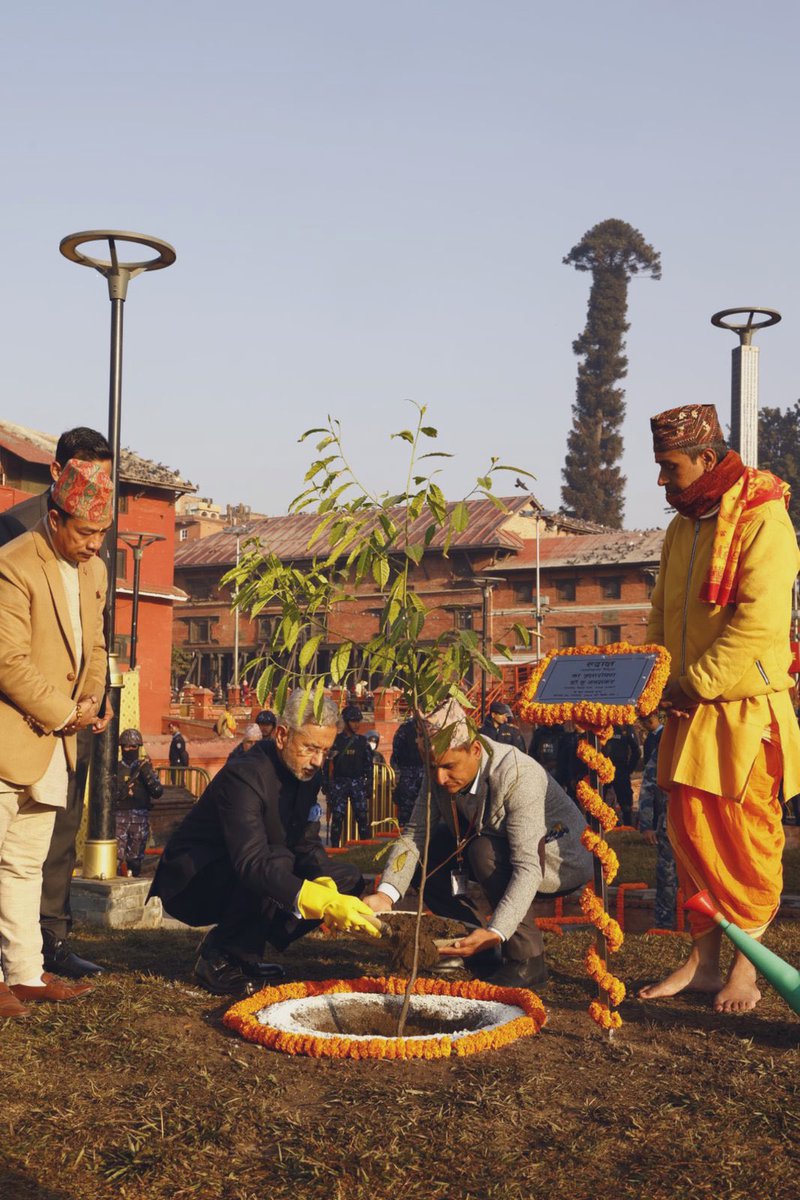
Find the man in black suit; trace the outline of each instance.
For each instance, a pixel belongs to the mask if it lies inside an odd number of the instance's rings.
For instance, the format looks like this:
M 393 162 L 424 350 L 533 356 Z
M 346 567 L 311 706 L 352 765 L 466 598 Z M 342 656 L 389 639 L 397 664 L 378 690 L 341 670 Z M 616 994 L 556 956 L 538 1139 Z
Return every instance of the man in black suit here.
M 365 885 L 359 870 L 349 864 L 329 859 L 320 840 L 319 771 L 334 741 L 338 720 L 336 705 L 326 699 L 318 721 L 299 689 L 290 696 L 272 739 L 262 739 L 245 755 L 231 761 L 220 771 L 169 840 L 158 867 L 149 895 L 160 897 L 166 913 L 192 926 L 216 925 L 201 943 L 195 969 L 196 980 L 214 994 L 248 995 L 262 986 L 265 980 L 284 974 L 279 966 L 261 961 L 266 943 L 281 951 L 322 922 L 340 929 L 361 929 L 374 935 L 378 931 L 371 910 L 358 899 Z
M 76 855 L 75 843 L 81 822 L 93 734 L 91 728 L 78 732 L 75 770 L 69 772 L 66 807 L 58 808 L 48 853 L 42 869 L 43 881 L 40 914 L 45 970 L 71 978 L 77 978 L 101 973 L 103 968 L 74 954 L 67 940 L 72 924 L 69 900 L 70 886 Z M 50 465 L 50 473 L 54 482 L 59 478 L 64 465 L 72 459 L 84 462 L 97 462 L 110 475 L 112 454 L 106 439 L 97 431 L 84 427 L 77 427 L 62 434 L 57 443 L 54 460 Z M 49 493 L 48 489 L 19 503 L 0 515 L 0 547 L 36 526 L 47 514 Z M 108 565 L 109 549 L 105 542 L 99 556 Z M 107 704 L 102 721 L 107 724 L 111 716 Z

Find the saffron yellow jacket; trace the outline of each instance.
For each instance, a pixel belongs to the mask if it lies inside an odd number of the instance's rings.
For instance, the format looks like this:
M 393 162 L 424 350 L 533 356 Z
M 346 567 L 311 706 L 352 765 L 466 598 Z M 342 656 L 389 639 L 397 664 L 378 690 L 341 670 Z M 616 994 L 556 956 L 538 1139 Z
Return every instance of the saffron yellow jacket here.
M 800 564 L 796 535 L 782 501 L 768 501 L 749 514 L 742 542 L 735 602 L 721 607 L 699 600 L 700 588 L 707 574 L 716 526 L 715 516 L 696 521 L 677 515 L 667 530 L 648 624 L 647 641 L 665 645 L 672 657 L 671 675 L 688 695 L 700 702 L 690 718 L 670 718 L 665 727 L 659 760 L 659 785 L 686 784 L 733 799 L 741 799 L 762 739 L 767 734 L 781 743 L 785 796 L 800 793 L 800 734 L 789 691 L 794 681 L 789 673 L 792 589 Z

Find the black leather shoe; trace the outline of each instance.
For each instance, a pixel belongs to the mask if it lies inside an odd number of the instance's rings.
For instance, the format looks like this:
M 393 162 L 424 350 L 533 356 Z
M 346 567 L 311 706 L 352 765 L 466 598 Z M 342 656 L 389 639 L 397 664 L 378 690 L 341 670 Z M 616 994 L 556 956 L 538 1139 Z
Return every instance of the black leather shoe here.
M 222 969 L 225 963 L 243 973 L 246 977 L 261 981 L 260 986 L 271 980 L 280 980 L 285 978 L 285 969 L 278 964 L 259 960 L 254 957 L 243 956 L 217 941 L 216 929 L 212 929 L 204 937 L 198 947 L 198 956 Z
M 486 978 L 486 982 L 499 987 L 533 988 L 547 983 L 549 975 L 543 954 L 521 961 L 507 960 L 495 971 Z
M 260 981 L 245 975 L 240 966 L 218 952 L 212 957 L 199 956 L 195 962 L 194 974 L 196 981 L 205 989 L 215 995 L 229 995 L 236 998 L 242 998 L 254 994 L 262 985 Z
M 70 950 L 68 943 L 63 939 L 57 939 L 43 930 L 43 946 L 44 970 L 56 974 L 73 979 L 79 979 L 87 976 L 98 975 L 104 972 L 103 967 L 79 956 Z
M 241 965 L 243 971 L 248 977 L 266 982 L 272 980 L 281 980 L 285 978 L 285 969 L 278 964 L 260 961 L 258 962 L 242 962 Z

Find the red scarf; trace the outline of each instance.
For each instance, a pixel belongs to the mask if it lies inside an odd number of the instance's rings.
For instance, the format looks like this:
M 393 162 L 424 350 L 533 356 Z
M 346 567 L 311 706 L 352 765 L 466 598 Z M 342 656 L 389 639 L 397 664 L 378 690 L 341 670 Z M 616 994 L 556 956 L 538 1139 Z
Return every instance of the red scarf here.
M 719 505 L 709 567 L 698 598 L 718 607 L 736 601 L 737 578 L 742 539 L 749 515 L 756 508 L 769 501 L 782 499 L 788 509 L 790 497 L 790 487 L 772 473 L 745 466 L 736 451 L 729 451 L 722 460 L 672 500 L 673 507 L 683 516 L 696 520 L 711 512 Z

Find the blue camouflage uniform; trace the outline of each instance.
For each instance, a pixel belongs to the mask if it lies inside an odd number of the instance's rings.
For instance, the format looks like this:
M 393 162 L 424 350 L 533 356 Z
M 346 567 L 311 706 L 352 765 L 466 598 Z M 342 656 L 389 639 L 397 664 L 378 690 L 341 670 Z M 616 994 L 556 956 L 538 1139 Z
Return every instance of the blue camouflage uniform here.
M 328 801 L 331 814 L 330 843 L 332 847 L 339 847 L 348 799 L 351 804 L 358 825 L 359 835 L 363 840 L 370 835 L 368 800 L 371 790 L 373 767 L 372 750 L 363 734 L 350 732 L 346 729 L 338 733 L 331 749 L 331 774 Z
M 417 730 L 415 721 L 412 716 L 399 726 L 394 735 L 390 763 L 396 774 L 396 784 L 392 799 L 398 810 L 398 821 L 401 827 L 405 827 L 409 820 L 421 788 L 424 771 L 417 740 Z
M 641 833 L 655 830 L 657 839 L 656 888 L 654 918 L 655 927 L 663 929 L 675 929 L 678 882 L 673 851 L 667 835 L 667 814 L 668 794 L 656 785 L 659 744 L 663 727 L 659 727 L 654 736 L 650 755 L 645 765 L 639 797 L 639 829 Z

